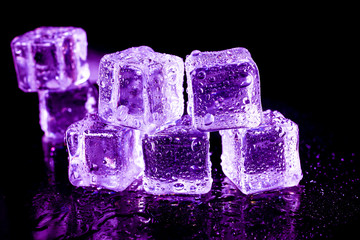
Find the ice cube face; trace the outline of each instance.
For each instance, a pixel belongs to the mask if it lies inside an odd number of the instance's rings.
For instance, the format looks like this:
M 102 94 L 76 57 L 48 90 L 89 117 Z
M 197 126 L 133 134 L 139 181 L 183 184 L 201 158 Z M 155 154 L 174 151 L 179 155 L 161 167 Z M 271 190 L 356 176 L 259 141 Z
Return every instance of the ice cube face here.
M 298 144 L 299 144 L 299 135 L 298 126 L 290 120 L 285 118 L 282 114 L 276 111 L 267 110 L 263 113 L 264 117 L 262 124 L 255 128 L 240 128 L 220 131 L 222 138 L 222 169 L 226 176 L 245 194 L 250 194 L 275 189 L 294 186 L 297 185 L 302 178 L 302 173 L 300 164 Z
M 59 92 L 44 90 L 38 92 L 39 99 L 40 125 L 46 137 L 55 140 L 63 141 L 66 130 L 69 126 L 71 124 L 84 118 L 87 113 L 95 113 L 97 110 L 97 105 L 98 93 L 95 87 L 87 82 L 78 87 L 70 89 L 66 91 Z
M 14 38 L 11 43 L 11 47 L 16 71 L 19 88 L 25 92 L 36 92 L 39 90 L 65 90 L 73 86 L 76 86 L 84 82 L 89 78 L 90 74 L 88 65 L 86 61 L 87 55 L 87 42 L 86 33 L 82 28 L 68 27 L 41 27 Z
M 140 131 L 130 128 L 107 125 L 95 114 L 88 114 L 85 118 L 69 126 L 66 132 L 66 139 L 69 155 L 69 179 L 73 186 L 104 188 L 115 191 L 122 191 L 128 187 L 139 175 L 143 170 L 144 166 L 142 154 Z
M 188 113 L 192 116 L 195 125 L 199 130 L 208 131 L 215 131 L 225 129 L 243 127 L 256 127 L 261 123 L 262 111 L 260 93 L 260 83 L 258 69 L 249 52 L 244 48 L 235 48 L 226 50 L 214 52 L 206 52 L 194 51 L 186 58 L 185 63 L 188 89 L 187 90 L 189 98 L 188 105 Z
M 170 125 L 150 136 L 147 134 L 143 140 L 143 147 L 145 167 L 143 182 L 144 190 L 152 194 L 203 194 L 209 192 L 212 184 L 211 171 L 211 166 L 209 150 L 209 133 L 200 132 L 193 127 L 189 123 L 183 121 L 175 125 Z
M 143 130 L 147 131 L 163 124 L 177 119 L 181 117 L 184 111 L 183 88 L 184 65 L 182 59 L 176 56 L 154 52 L 151 48 L 144 46 L 127 49 L 123 51 L 105 55 L 101 60 L 99 68 L 99 77 L 98 81 L 99 89 L 99 114 L 106 122 L 116 125 L 121 125 Z

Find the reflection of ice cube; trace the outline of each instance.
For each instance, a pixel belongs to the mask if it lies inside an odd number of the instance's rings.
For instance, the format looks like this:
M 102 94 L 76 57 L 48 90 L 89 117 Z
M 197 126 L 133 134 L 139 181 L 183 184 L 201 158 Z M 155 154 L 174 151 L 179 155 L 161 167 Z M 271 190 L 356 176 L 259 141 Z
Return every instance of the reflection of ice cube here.
M 97 91 L 94 86 L 86 82 L 80 86 L 66 91 L 57 92 L 44 90 L 39 91 L 39 100 L 40 122 L 41 127 L 47 138 L 56 139 L 63 141 L 64 135 L 66 130 L 69 125 L 84 118 L 87 113 L 94 113 L 97 108 L 97 102 L 98 96 Z
M 78 85 L 84 82 L 88 79 L 90 74 L 88 64 L 86 63 L 87 53 L 87 40 L 85 31 L 81 28 L 67 27 L 41 27 L 17 37 L 12 40 L 11 45 L 15 67 L 17 74 L 19 88 L 26 92 L 35 92 L 39 90 L 65 90 L 70 87 Z
M 196 127 L 201 130 L 210 131 L 240 127 L 254 127 L 259 125 L 261 121 L 261 112 L 260 85 L 258 69 L 249 52 L 243 48 L 235 48 L 216 52 L 205 52 L 193 51 L 186 59 L 185 63 L 187 75 L 188 92 L 189 96 L 188 109 L 188 113 L 193 116 Z
M 92 186 L 100 188 L 104 188 L 116 191 L 121 191 L 128 187 L 140 174 L 143 167 L 142 152 L 140 140 L 140 131 L 124 127 L 119 127 L 108 125 L 102 122 L 97 115 L 93 114 L 87 116 L 82 120 L 73 124 L 67 129 L 66 138 L 69 154 L 69 179 L 72 184 L 76 186 Z
M 183 122 L 179 121 L 176 125 L 171 125 L 166 128 L 164 127 L 153 135 L 147 136 L 143 139 L 143 146 L 145 166 L 144 183 L 144 189 L 148 192 L 154 194 L 202 194 L 210 191 L 212 182 L 211 173 L 211 166 L 209 150 L 209 134 L 200 132 L 196 130 L 190 125 L 186 125 L 187 119 L 185 118 Z
M 287 188 L 280 191 L 257 194 L 249 198 L 244 195 L 232 184 L 228 178 L 224 178 L 221 198 L 228 197 L 229 201 L 221 201 L 218 206 L 220 219 L 221 226 L 228 226 L 221 228 L 220 236 L 224 239 L 233 239 L 235 235 L 237 239 L 248 239 L 250 235 L 252 239 L 298 239 L 298 232 L 296 228 L 296 219 L 293 214 L 300 208 L 301 200 L 301 195 L 302 189 L 298 187 Z
M 106 55 L 101 59 L 99 70 L 99 77 L 98 84 L 100 88 L 99 92 L 100 96 L 99 101 L 99 115 L 106 121 L 112 124 L 118 125 L 122 125 L 138 129 L 149 130 L 170 121 L 175 120 L 181 117 L 184 109 L 183 102 L 183 76 L 184 68 L 182 59 L 176 56 L 154 52 L 151 48 L 143 46 L 126 49 L 126 50 Z
M 42 188 L 36 195 L 35 193 L 31 204 L 32 208 L 34 222 L 32 234 L 32 239 L 36 240 L 51 239 L 60 239 L 65 237 L 69 232 L 73 232 L 74 230 L 70 224 L 77 221 L 72 221 L 73 204 L 71 202 L 67 194 L 64 194 L 55 190 L 59 190 L 53 186 L 48 188 Z
M 274 189 L 293 186 L 297 185 L 302 178 L 302 174 L 298 150 L 298 126 L 293 122 L 276 111 L 268 110 L 264 112 L 264 118 L 263 122 L 259 127 L 247 129 L 243 128 L 219 131 L 222 136 L 223 153 L 222 154 L 222 167 L 224 172 L 244 194 L 249 194 Z
M 60 183 L 65 185 L 69 183 L 67 175 L 68 164 L 67 157 L 66 145 L 64 145 L 64 138 L 62 138 L 62 141 L 54 141 L 54 139 L 48 138 L 44 135 L 42 138 L 42 147 L 44 155 L 44 160 L 48 182 L 50 184 L 54 185 Z

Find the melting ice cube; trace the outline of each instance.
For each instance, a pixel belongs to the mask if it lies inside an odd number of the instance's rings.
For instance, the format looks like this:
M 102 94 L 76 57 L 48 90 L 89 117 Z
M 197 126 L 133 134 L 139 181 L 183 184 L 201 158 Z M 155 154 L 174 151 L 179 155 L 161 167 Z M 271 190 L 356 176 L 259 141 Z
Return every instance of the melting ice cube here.
M 151 48 L 144 46 L 131 48 L 118 52 L 106 55 L 101 60 L 99 70 L 99 77 L 98 84 L 100 88 L 99 92 L 100 96 L 99 101 L 99 114 L 103 119 L 112 124 L 121 125 L 143 130 L 148 131 L 167 122 L 175 120 L 181 117 L 184 109 L 183 102 L 183 85 L 184 65 L 183 60 L 179 57 L 167 54 L 154 52 Z
M 209 133 L 200 132 L 190 125 L 190 121 L 187 116 L 176 124 L 164 127 L 152 135 L 146 135 L 143 141 L 143 145 L 145 168 L 144 176 L 143 180 L 144 184 L 144 189 L 148 192 L 154 194 L 203 194 L 209 192 L 212 184 L 211 171 L 211 166 L 209 150 Z
M 264 112 L 264 119 L 262 124 L 255 128 L 240 128 L 220 131 L 222 138 L 222 168 L 225 174 L 243 193 L 248 194 L 297 185 L 302 178 L 302 173 L 300 164 L 298 144 L 299 144 L 299 137 L 298 126 L 290 120 L 285 118 L 282 114 L 276 111 L 268 110 Z
M 69 153 L 69 180 L 75 186 L 90 186 L 108 189 L 116 191 L 121 191 L 127 188 L 139 175 L 142 171 L 144 166 L 142 153 L 140 131 L 124 127 L 111 126 L 106 124 L 95 114 L 88 114 L 84 119 L 73 124 L 67 129 L 66 136 L 66 140 Z
M 26 92 L 35 92 L 39 90 L 52 90 L 63 91 L 70 87 L 78 85 L 88 80 L 90 74 L 88 65 L 86 61 L 87 57 L 87 42 L 86 33 L 82 28 L 68 27 L 41 27 L 16 37 L 12 40 L 11 45 L 15 67 L 17 74 L 18 84 L 20 89 Z
M 244 48 L 235 48 L 216 52 L 206 52 L 194 51 L 186 58 L 185 65 L 187 75 L 188 93 L 189 97 L 188 106 L 188 113 L 193 117 L 195 126 L 199 129 L 205 131 L 216 131 L 221 129 L 225 129 L 243 127 L 255 127 L 259 125 L 261 121 L 262 113 L 260 93 L 260 85 L 258 69 L 249 52 Z

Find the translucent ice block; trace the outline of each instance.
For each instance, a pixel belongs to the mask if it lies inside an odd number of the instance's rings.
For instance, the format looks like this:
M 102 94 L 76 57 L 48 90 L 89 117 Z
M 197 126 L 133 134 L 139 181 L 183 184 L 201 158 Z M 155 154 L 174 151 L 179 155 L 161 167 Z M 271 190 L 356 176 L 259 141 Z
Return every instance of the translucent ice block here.
M 154 194 L 203 194 L 210 191 L 212 183 L 211 172 L 211 166 L 209 150 L 209 133 L 200 132 L 191 126 L 188 116 L 174 124 L 164 127 L 153 135 L 146 135 L 143 141 L 143 145 L 145 168 L 144 176 L 143 180 L 144 188 L 147 192 Z
M 89 78 L 90 74 L 88 65 L 86 61 L 87 55 L 87 40 L 85 31 L 81 28 L 69 27 L 41 27 L 16 37 L 12 40 L 11 45 L 15 67 L 17 75 L 18 83 L 20 89 L 26 92 L 35 92 L 39 90 L 64 90 L 74 85 L 78 85 L 84 82 Z
M 84 118 L 87 113 L 92 113 L 96 112 L 98 95 L 96 88 L 87 82 L 80 86 L 66 91 L 57 92 L 46 90 L 38 91 L 39 99 L 40 125 L 45 134 L 46 137 L 51 139 L 63 141 L 66 129 L 71 124 Z
M 256 127 L 261 123 L 262 111 L 260 93 L 260 83 L 258 69 L 249 52 L 244 48 L 235 48 L 216 52 L 206 52 L 194 51 L 186 57 L 185 65 L 187 77 L 188 93 L 189 98 L 188 105 L 188 112 L 193 118 L 195 126 L 199 129 L 205 131 L 217 131 L 215 130 L 243 127 Z
M 144 166 L 142 154 L 140 131 L 124 127 L 120 127 L 108 125 L 102 122 L 98 116 L 94 114 L 89 114 L 84 119 L 69 126 L 66 132 L 66 139 L 69 155 L 69 180 L 75 186 L 89 186 L 117 191 L 121 191 L 127 188 L 139 175 L 142 171 Z
M 299 144 L 299 135 L 298 126 L 290 120 L 285 118 L 282 114 L 276 111 L 268 110 L 264 112 L 264 119 L 261 125 L 255 128 L 248 129 L 244 128 L 225 130 L 220 131 L 222 138 L 222 168 L 225 175 L 245 194 L 250 194 L 275 189 L 294 186 L 297 185 L 302 178 L 302 173 L 300 164 L 298 144 Z
M 99 114 L 103 119 L 112 124 L 126 126 L 147 131 L 163 124 L 179 118 L 182 116 L 184 108 L 183 103 L 183 81 L 184 69 L 183 60 L 179 57 L 171 55 L 154 52 L 151 48 L 144 46 L 127 49 L 123 51 L 105 55 L 101 60 L 99 70 L 99 77 L 98 84 L 100 88 L 99 93 Z

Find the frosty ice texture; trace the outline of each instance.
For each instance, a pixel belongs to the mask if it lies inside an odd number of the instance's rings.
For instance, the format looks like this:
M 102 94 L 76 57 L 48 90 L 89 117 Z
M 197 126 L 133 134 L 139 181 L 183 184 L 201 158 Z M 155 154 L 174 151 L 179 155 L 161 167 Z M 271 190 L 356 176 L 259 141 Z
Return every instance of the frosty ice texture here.
M 193 117 L 195 126 L 199 129 L 205 131 L 213 131 L 232 128 L 243 127 L 255 127 L 260 124 L 262 111 L 260 93 L 260 83 L 258 69 L 249 52 L 244 48 L 235 48 L 216 52 L 206 52 L 194 51 L 186 57 L 185 64 L 188 88 L 187 90 L 189 98 L 188 105 L 188 113 Z
M 298 126 L 290 120 L 285 118 L 282 114 L 276 111 L 268 110 L 264 112 L 264 118 L 262 124 L 255 128 L 242 128 L 220 131 L 222 138 L 222 167 L 223 171 L 226 175 L 243 193 L 248 194 L 297 185 L 302 178 L 302 174 L 298 150 L 299 136 Z
M 103 119 L 112 124 L 121 125 L 143 130 L 148 131 L 167 122 L 175 120 L 181 117 L 184 109 L 183 102 L 183 83 L 184 67 L 183 60 L 176 56 L 154 52 L 151 48 L 144 46 L 127 49 L 123 51 L 105 55 L 101 60 L 99 68 L 99 77 L 98 81 L 99 89 L 99 114 Z
M 87 53 L 87 40 L 85 31 L 81 28 L 69 27 L 41 27 L 16 37 L 12 40 L 11 45 L 15 67 L 17 75 L 18 83 L 20 89 L 26 92 L 35 92 L 39 90 L 65 90 L 71 86 L 78 85 L 84 82 L 88 79 L 90 74 L 88 64 L 86 63 Z
M 121 191 L 127 188 L 139 175 L 142 171 L 144 166 L 142 154 L 140 131 L 124 127 L 120 127 L 108 125 L 102 122 L 100 118 L 95 114 L 88 114 L 84 119 L 69 126 L 66 132 L 66 139 L 69 155 L 69 180 L 75 186 L 91 186 L 99 188 L 103 188 L 116 191 Z
M 145 169 L 143 181 L 144 189 L 148 192 L 154 194 L 203 194 L 209 192 L 212 184 L 211 171 L 211 166 L 209 150 L 209 133 L 200 132 L 191 126 L 190 121 L 185 117 L 175 125 L 170 125 L 150 136 L 146 135 L 143 141 L 143 146 Z
M 64 135 L 66 130 L 69 125 L 84 118 L 87 113 L 95 113 L 97 109 L 97 105 L 98 93 L 94 86 L 86 82 L 79 87 L 60 92 L 44 90 L 38 92 L 39 97 L 40 125 L 44 132 L 46 137 L 56 140 L 57 139 L 63 142 Z

